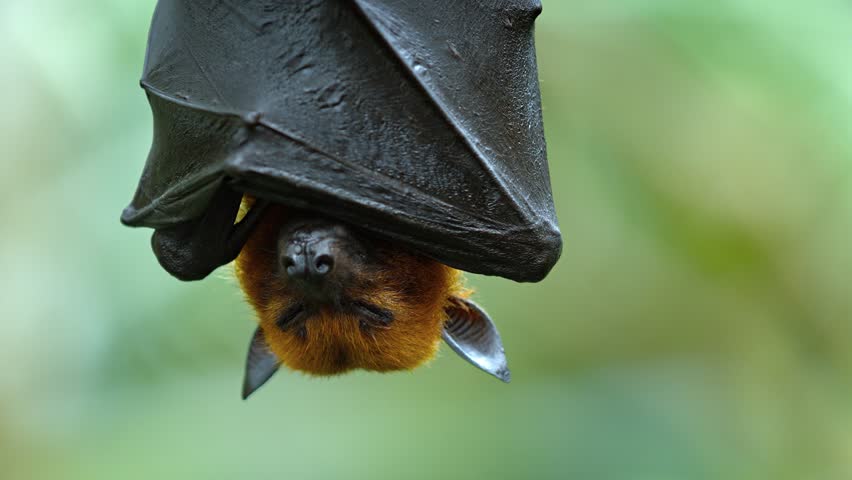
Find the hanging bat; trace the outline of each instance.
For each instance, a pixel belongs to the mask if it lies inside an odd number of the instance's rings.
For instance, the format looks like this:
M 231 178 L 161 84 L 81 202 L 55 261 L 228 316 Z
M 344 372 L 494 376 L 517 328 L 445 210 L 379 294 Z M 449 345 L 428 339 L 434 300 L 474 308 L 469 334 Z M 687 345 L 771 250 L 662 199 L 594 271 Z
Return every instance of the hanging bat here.
M 541 281 L 559 258 L 562 243 L 553 204 L 544 141 L 532 25 L 542 6 L 533 0 L 303 0 L 295 3 L 276 0 L 159 0 L 152 23 L 142 82 L 154 115 L 154 141 L 135 196 L 121 217 L 124 225 L 153 227 L 152 248 L 162 267 L 181 280 L 200 280 L 220 266 L 234 261 L 238 280 L 260 321 L 248 354 L 244 397 L 256 390 L 280 365 L 324 376 L 358 368 L 380 371 L 411 369 L 431 358 L 441 337 L 468 361 L 506 381 L 509 377 L 499 333 L 483 310 L 467 298 L 459 270 L 525 281 Z

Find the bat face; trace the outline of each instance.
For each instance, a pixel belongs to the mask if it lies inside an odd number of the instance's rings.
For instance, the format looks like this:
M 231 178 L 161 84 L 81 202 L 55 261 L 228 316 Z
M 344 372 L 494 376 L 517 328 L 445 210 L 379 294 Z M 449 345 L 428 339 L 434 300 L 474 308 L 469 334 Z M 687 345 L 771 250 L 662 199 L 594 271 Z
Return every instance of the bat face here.
M 358 368 L 375 371 L 389 371 L 415 368 L 433 356 L 439 344 L 451 299 L 467 297 L 467 293 L 460 285 L 460 272 L 430 259 L 400 249 L 386 243 L 360 236 L 349 227 L 331 221 L 288 216 L 282 207 L 272 206 L 250 237 L 236 261 L 236 272 L 241 286 L 258 316 L 259 328 L 270 352 L 283 364 L 292 369 L 316 375 L 334 375 Z

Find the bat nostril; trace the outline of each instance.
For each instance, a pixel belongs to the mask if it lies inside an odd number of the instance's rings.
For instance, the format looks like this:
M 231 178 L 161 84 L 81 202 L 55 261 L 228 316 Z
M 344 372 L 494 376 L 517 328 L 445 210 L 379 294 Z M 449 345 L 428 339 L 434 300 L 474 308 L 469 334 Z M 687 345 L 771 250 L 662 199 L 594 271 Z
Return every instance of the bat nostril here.
M 281 263 L 288 277 L 296 279 L 304 277 L 307 273 L 305 270 L 305 265 L 304 261 L 298 261 L 301 259 L 293 255 L 286 255 L 281 258 Z
M 295 266 L 295 260 L 290 256 L 286 256 L 282 258 L 282 266 L 289 271 L 291 268 Z
M 324 275 L 330 272 L 334 265 L 334 259 L 330 255 L 326 254 L 322 254 L 317 256 L 315 260 L 315 269 L 318 274 Z

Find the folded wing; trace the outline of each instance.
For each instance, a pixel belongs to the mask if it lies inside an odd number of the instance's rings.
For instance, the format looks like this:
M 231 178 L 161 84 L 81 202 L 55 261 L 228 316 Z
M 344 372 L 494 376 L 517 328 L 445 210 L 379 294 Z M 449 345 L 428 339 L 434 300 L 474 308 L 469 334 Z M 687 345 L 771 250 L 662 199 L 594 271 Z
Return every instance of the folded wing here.
M 201 216 L 221 182 L 293 206 L 309 207 L 400 241 L 456 268 L 524 281 L 540 280 L 558 259 L 561 241 L 553 207 L 544 144 L 532 29 L 539 6 L 532 1 L 452 2 L 400 0 L 322 0 L 291 2 L 268 0 L 160 0 L 153 21 L 143 80 L 155 119 L 154 141 L 137 193 L 121 219 L 129 225 L 160 228 Z

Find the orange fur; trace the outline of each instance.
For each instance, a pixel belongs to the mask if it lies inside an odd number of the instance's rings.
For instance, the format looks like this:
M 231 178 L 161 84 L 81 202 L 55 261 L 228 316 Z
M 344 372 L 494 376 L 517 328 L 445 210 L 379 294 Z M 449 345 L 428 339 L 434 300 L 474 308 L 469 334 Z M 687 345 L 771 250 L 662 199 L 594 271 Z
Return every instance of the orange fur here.
M 357 282 L 347 292 L 353 300 L 364 300 L 394 313 L 395 319 L 387 329 L 361 330 L 358 317 L 326 307 L 306 321 L 307 337 L 302 339 L 291 331 L 284 331 L 276 325 L 277 318 L 297 299 L 277 272 L 276 238 L 281 226 L 286 219 L 286 211 L 281 206 L 271 206 L 235 261 L 235 272 L 248 301 L 254 309 L 271 351 L 289 368 L 317 375 L 334 375 L 357 369 L 388 371 L 412 369 L 431 359 L 437 350 L 446 315 L 444 310 L 452 298 L 469 296 L 469 292 L 463 288 L 461 272 L 430 259 L 388 245 L 382 247 L 393 259 L 391 265 L 371 276 L 370 282 Z M 244 207 L 250 206 L 252 201 L 246 200 Z

